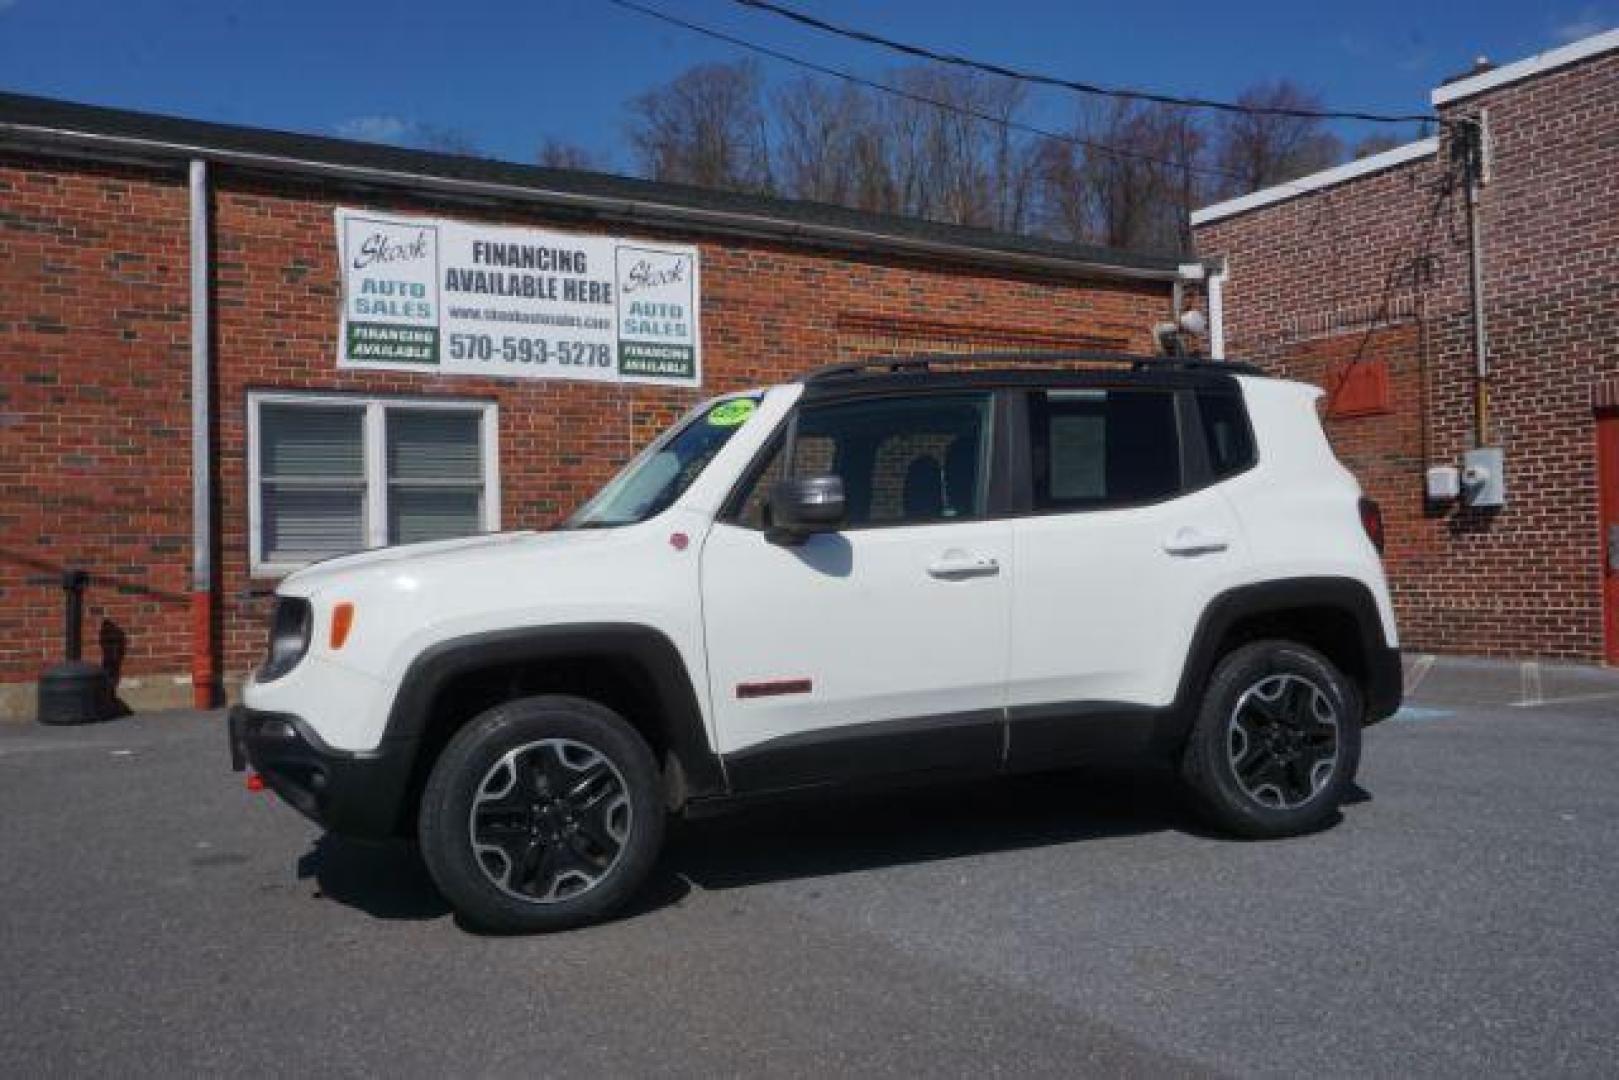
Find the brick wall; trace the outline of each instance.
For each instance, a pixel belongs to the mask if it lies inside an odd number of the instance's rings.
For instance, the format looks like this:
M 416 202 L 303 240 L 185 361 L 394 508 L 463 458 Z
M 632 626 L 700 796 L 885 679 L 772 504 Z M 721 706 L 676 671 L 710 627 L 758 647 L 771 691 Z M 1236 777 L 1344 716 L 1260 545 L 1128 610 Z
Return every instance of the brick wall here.
M 1335 446 L 1389 515 L 1390 571 L 1404 638 L 1409 647 L 1441 651 L 1598 661 L 1603 657 L 1601 575 L 1593 396 L 1619 373 L 1619 54 L 1609 53 L 1458 102 L 1448 116 L 1488 111 L 1493 173 L 1481 196 L 1488 328 L 1492 357 L 1489 443 L 1505 447 L 1508 505 L 1497 512 L 1426 506 L 1421 475 L 1428 464 L 1456 464 L 1474 439 L 1472 322 L 1469 307 L 1465 194 L 1453 182 L 1443 141 L 1438 155 L 1206 224 L 1195 230 L 1200 255 L 1227 257 L 1226 322 L 1229 353 L 1326 385 L 1346 360 L 1387 364 L 1392 394 L 1389 412 L 1328 421 Z
M 98 576 L 85 613 L 84 655 L 126 673 L 185 671 L 189 648 L 190 471 L 187 193 L 183 182 L 122 169 L 89 167 L 46 171 L 0 156 L 0 682 L 30 680 L 61 652 L 62 569 L 86 566 Z
M 1149 327 L 1169 314 L 1168 284 L 1086 282 L 892 258 L 862 257 L 677 231 L 605 226 L 533 208 L 470 207 L 403 195 L 344 191 L 216 169 L 214 256 L 217 448 L 213 469 L 219 507 L 218 608 L 223 640 L 222 671 L 237 676 L 258 661 L 270 581 L 249 575 L 246 398 L 251 389 L 308 389 L 481 398 L 499 402 L 502 523 L 505 528 L 545 527 L 576 506 L 639 447 L 700 396 L 786 377 L 811 366 L 883 347 L 889 340 L 964 337 L 989 345 L 1084 344 L 1151 350 Z M 187 672 L 190 647 L 186 591 L 190 552 L 186 189 L 181 177 L 39 160 L 0 159 L 0 414 L 5 466 L 0 482 L 0 684 L 27 682 L 58 655 L 58 568 L 74 562 L 95 571 L 87 653 L 104 622 L 124 643 L 126 677 Z M 702 254 L 705 385 L 701 393 L 647 387 L 337 370 L 335 359 L 339 306 L 333 211 L 338 205 L 697 243 Z

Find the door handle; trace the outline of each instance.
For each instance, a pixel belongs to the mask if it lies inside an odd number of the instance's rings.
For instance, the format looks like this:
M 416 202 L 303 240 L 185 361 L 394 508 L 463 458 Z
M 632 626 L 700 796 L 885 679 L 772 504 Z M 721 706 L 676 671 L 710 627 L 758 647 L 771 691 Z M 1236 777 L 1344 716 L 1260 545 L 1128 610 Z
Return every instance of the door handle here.
M 1619 523 L 1607 525 L 1607 563 L 1609 572 L 1619 573 Z
M 953 551 L 946 553 L 927 565 L 927 572 L 931 577 L 946 580 L 953 580 L 998 575 L 1000 571 L 1000 563 L 993 557 L 974 555 Z
M 1183 526 L 1163 541 L 1163 551 L 1173 555 L 1189 556 L 1216 553 L 1226 550 L 1229 546 L 1229 541 L 1225 535 L 1217 531 L 1201 529 L 1195 526 Z

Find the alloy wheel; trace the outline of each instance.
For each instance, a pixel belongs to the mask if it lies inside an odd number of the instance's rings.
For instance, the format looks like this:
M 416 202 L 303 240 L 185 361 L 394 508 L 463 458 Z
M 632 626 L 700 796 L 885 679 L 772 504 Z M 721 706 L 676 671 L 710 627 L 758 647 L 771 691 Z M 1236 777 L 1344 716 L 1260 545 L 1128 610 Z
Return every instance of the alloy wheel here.
M 632 827 L 632 811 L 623 774 L 601 753 L 575 740 L 552 738 L 529 743 L 507 752 L 490 768 L 480 783 L 469 816 L 470 840 L 481 871 L 503 892 L 530 903 L 554 903 L 572 899 L 594 888 L 617 865 Z
M 1339 719 L 1337 710 L 1324 690 L 1308 678 L 1294 674 L 1276 674 L 1257 681 L 1240 696 L 1228 722 L 1227 746 L 1230 764 L 1239 785 L 1248 796 L 1264 806 L 1284 810 L 1296 809 L 1311 801 L 1329 784 L 1338 762 Z

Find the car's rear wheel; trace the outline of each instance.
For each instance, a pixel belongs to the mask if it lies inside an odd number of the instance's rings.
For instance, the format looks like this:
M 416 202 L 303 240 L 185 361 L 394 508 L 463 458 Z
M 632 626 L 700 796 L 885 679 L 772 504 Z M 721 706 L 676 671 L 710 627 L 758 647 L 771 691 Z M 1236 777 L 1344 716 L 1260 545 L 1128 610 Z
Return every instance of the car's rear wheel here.
M 646 742 L 619 715 L 591 701 L 561 696 L 541 696 L 505 703 L 475 718 L 453 738 L 435 764 L 423 795 L 418 831 L 422 855 L 435 882 L 460 915 L 477 928 L 499 932 L 523 932 L 565 928 L 606 917 L 631 897 L 651 870 L 661 844 L 665 817 L 656 763 Z
M 1358 768 L 1362 722 L 1360 699 L 1354 684 L 1319 652 L 1290 641 L 1260 641 L 1236 649 L 1221 660 L 1211 678 L 1182 761 L 1182 772 L 1207 815 L 1220 827 L 1243 836 L 1259 838 L 1293 835 L 1317 829 L 1334 818 Z

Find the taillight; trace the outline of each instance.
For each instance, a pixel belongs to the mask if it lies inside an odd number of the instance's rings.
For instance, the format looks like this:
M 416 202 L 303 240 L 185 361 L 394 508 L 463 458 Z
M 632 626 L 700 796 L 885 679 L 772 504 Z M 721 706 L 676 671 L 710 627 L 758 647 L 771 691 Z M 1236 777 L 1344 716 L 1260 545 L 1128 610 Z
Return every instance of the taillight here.
M 1382 513 L 1378 502 L 1363 496 L 1359 501 L 1359 514 L 1364 531 L 1378 552 L 1382 554 L 1385 547 L 1385 531 Z

